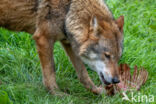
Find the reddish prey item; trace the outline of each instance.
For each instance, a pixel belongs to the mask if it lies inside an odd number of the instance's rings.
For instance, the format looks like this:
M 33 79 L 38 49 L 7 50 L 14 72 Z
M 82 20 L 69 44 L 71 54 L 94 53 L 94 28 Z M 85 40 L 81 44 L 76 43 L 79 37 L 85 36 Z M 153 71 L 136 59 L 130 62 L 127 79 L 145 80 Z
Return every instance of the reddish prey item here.
M 116 84 L 113 84 L 106 86 L 105 87 L 107 94 L 108 95 L 113 95 L 118 92 L 123 91 L 139 90 L 143 84 L 145 84 L 146 81 L 148 77 L 148 72 L 143 68 L 142 67 L 139 71 L 136 65 L 134 68 L 133 76 L 132 74 L 131 76 L 130 67 L 126 64 L 121 64 L 119 67 L 119 71 L 120 83 Z

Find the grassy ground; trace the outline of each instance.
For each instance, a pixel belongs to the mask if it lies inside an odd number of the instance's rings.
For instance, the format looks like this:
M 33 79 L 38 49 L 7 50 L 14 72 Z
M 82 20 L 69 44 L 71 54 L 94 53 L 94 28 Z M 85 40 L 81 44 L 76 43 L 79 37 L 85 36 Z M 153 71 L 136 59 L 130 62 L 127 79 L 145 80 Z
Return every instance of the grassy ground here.
M 56 66 L 57 82 L 63 91 L 67 91 L 70 95 L 68 96 L 64 96 L 63 98 L 50 95 L 45 89 L 42 83 L 41 69 L 34 42 L 31 35 L 24 33 L 17 33 L 8 31 L 4 29 L 0 28 L 0 80 L 2 84 L 0 85 L 0 89 L 6 91 L 12 101 L 16 104 L 110 104 L 133 103 L 128 101 L 122 101 L 121 95 L 112 96 L 114 97 L 109 97 L 104 95 L 100 96 L 95 95 L 86 90 L 82 85 L 77 78 L 75 71 L 72 66 L 64 52 L 59 43 L 55 44 L 55 58 Z M 156 0 L 107 0 L 108 5 L 112 11 L 115 17 L 119 17 L 121 15 L 125 15 L 125 23 L 124 30 L 125 34 L 124 41 L 124 52 L 122 57 L 120 63 L 127 63 L 131 65 L 131 67 L 135 65 L 144 66 L 148 70 L 149 74 L 149 78 L 146 84 L 141 88 L 140 92 L 135 92 L 135 94 L 146 95 L 156 95 L 156 42 Z M 91 77 L 96 84 L 101 84 L 96 73 L 88 70 Z M 141 103 L 146 103 L 145 101 Z M 129 97 L 131 96 L 129 93 Z

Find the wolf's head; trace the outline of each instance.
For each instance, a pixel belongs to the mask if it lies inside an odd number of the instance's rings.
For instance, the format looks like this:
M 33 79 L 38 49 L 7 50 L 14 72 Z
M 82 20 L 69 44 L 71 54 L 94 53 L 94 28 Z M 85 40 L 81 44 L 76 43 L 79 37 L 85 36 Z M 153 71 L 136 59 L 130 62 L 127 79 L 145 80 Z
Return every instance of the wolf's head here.
M 102 82 L 107 85 L 113 83 L 113 84 L 118 83 L 120 82 L 118 74 L 118 62 L 122 54 L 122 50 L 123 32 L 124 18 L 125 17 L 121 16 L 116 20 L 102 20 L 96 17 L 94 17 L 91 19 L 90 26 L 88 34 L 88 39 L 81 45 L 80 50 L 80 55 L 83 62 L 89 65 L 89 67 L 97 72 Z

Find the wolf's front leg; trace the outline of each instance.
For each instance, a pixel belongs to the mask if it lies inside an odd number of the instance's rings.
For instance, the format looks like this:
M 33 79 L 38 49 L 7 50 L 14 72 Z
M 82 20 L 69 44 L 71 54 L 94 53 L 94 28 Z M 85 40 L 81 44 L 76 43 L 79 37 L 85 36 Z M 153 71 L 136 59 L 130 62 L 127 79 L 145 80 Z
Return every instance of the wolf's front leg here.
M 39 56 L 42 67 L 43 81 L 44 84 L 48 90 L 50 90 L 52 94 L 55 94 L 55 90 L 59 88 L 58 87 L 56 83 L 55 74 L 55 69 L 53 56 L 52 52 L 53 54 L 53 47 L 55 42 L 56 41 L 50 38 L 47 38 L 46 34 L 42 34 L 35 32 L 37 33 L 35 33 L 33 38 L 35 39 L 36 43 Z
M 80 58 L 76 55 L 72 49 L 72 48 L 70 44 L 68 44 L 61 42 L 63 46 L 71 61 L 74 67 L 75 68 L 78 75 L 78 77 L 81 83 L 88 89 L 92 92 L 96 94 L 101 94 L 103 90 L 102 88 L 96 87 L 90 78 L 86 69 L 83 63 Z

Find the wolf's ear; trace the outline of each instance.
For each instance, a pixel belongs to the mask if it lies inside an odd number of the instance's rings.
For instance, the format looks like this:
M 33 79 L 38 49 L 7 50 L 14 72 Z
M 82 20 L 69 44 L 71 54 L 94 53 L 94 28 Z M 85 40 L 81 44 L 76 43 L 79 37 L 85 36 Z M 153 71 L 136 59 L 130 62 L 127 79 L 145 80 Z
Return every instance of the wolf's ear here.
M 98 27 L 98 22 L 96 17 L 92 17 L 90 23 L 90 28 L 94 30 L 96 30 Z
M 116 21 L 117 24 L 121 32 L 123 32 L 124 20 L 124 16 L 120 16 Z

